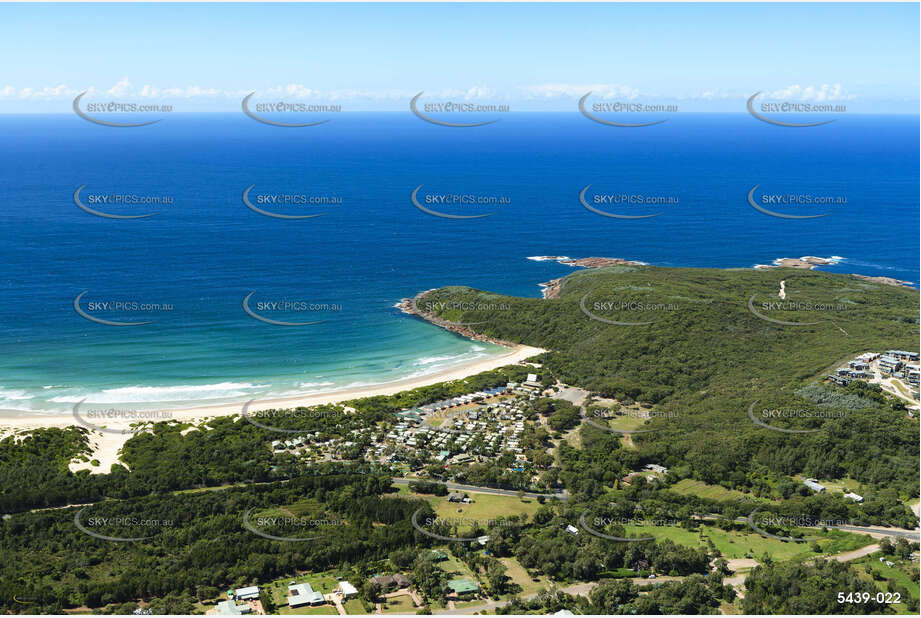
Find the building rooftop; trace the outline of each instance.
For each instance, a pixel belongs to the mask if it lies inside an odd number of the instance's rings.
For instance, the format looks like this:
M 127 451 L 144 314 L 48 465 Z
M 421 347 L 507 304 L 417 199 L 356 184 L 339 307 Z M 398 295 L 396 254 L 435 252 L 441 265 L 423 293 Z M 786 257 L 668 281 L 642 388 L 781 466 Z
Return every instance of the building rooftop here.
M 235 598 L 239 599 L 254 598 L 258 598 L 259 594 L 259 590 L 258 586 L 250 586 L 246 587 L 240 588 L 234 591 Z
M 251 609 L 249 605 L 237 605 L 233 600 L 225 600 L 217 603 L 217 613 L 223 615 L 242 615 L 248 613 L 250 613 Z
M 339 584 L 339 588 L 342 593 L 346 595 L 352 595 L 358 593 L 357 589 L 351 584 L 347 581 L 340 581 Z

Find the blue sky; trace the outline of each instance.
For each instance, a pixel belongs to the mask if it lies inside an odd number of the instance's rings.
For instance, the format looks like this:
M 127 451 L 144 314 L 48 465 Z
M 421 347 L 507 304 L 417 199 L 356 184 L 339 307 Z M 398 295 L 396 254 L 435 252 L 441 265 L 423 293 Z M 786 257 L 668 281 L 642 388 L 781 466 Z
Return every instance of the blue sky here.
M 170 102 L 180 111 L 237 111 L 242 96 L 255 90 L 263 100 L 335 102 L 346 110 L 405 110 L 410 97 L 423 89 L 429 96 L 509 105 L 512 110 L 571 110 L 579 97 L 590 89 L 603 99 L 678 103 L 683 111 L 743 111 L 747 96 L 762 90 L 779 99 L 836 102 L 860 112 L 919 112 L 919 4 L 718 4 L 423 4 L 253 5 L 235 4 L 85 5 L 63 4 L 0 5 L 0 112 L 69 112 L 74 95 L 90 89 L 87 99 Z

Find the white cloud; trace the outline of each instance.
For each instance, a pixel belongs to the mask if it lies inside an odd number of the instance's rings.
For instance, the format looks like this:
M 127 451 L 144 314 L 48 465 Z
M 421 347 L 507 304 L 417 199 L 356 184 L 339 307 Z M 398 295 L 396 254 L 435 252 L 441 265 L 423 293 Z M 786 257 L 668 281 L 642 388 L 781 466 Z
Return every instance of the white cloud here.
M 537 99 L 551 99 L 581 97 L 591 90 L 593 97 L 605 99 L 624 98 L 632 100 L 640 96 L 640 90 L 625 85 L 609 84 L 583 84 L 551 83 L 524 87 L 523 91 L 528 98 Z
M 108 95 L 114 97 L 125 97 L 132 93 L 134 89 L 131 83 L 127 77 L 125 77 L 105 92 Z
M 5 99 L 43 99 L 72 98 L 80 92 L 65 85 L 61 84 L 56 86 L 47 86 L 39 89 L 28 87 L 22 88 L 18 88 L 8 85 L 0 89 L 0 98 Z
M 485 85 L 475 85 L 465 88 L 449 88 L 425 90 L 424 98 L 430 100 L 534 101 L 561 102 L 578 98 L 591 91 L 593 99 L 630 101 L 635 99 L 722 102 L 749 97 L 751 93 L 734 89 L 706 88 L 693 92 L 677 92 L 667 95 L 648 92 L 623 84 L 554 82 L 523 87 L 502 93 Z M 141 100 L 164 100 L 169 99 L 238 101 L 253 91 L 214 88 L 198 85 L 177 86 L 135 85 L 127 76 L 108 87 L 84 87 L 79 89 L 63 84 L 38 88 L 7 85 L 0 87 L 0 100 L 71 100 L 85 90 L 88 100 L 108 99 L 127 102 Z M 310 100 L 370 102 L 405 102 L 420 91 L 396 88 L 371 90 L 357 89 L 340 89 L 322 90 L 298 83 L 287 83 L 256 90 L 255 98 L 262 100 Z M 822 102 L 847 101 L 855 99 L 841 84 L 793 85 L 763 93 L 762 97 L 777 100 L 796 100 Z
M 796 100 L 821 102 L 832 101 L 839 101 L 854 100 L 855 96 L 847 93 L 841 84 L 824 84 L 820 86 L 810 86 L 790 85 L 785 88 L 765 93 L 768 98 L 780 100 Z

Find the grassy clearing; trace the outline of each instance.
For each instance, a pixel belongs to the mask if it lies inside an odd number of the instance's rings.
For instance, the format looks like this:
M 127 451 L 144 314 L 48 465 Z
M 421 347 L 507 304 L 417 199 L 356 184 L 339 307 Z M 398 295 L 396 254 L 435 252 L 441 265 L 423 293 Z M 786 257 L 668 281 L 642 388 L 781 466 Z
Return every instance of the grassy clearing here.
M 415 604 L 414 604 L 410 595 L 401 595 L 399 596 L 385 599 L 387 605 L 382 605 L 382 609 L 383 613 L 410 614 L 414 614 L 416 610 Z
M 485 525 L 487 521 L 502 517 L 507 517 L 513 515 L 524 515 L 533 516 L 540 506 L 536 499 L 530 498 L 520 499 L 516 496 L 510 496 L 475 493 L 467 493 L 473 502 L 469 504 L 450 503 L 446 497 L 439 498 L 434 506 L 437 516 L 447 518 L 466 518 L 475 519 Z
M 828 493 L 840 493 L 853 492 L 861 495 L 866 489 L 862 484 L 855 480 L 848 478 L 843 479 L 818 479 L 821 484 L 825 486 Z M 795 479 L 802 482 L 805 478 L 798 474 Z
M 550 583 L 545 576 L 540 576 L 532 577 L 516 558 L 499 558 L 500 562 L 507 567 L 506 575 L 516 584 L 523 589 L 517 594 L 523 595 L 527 595 L 535 593 L 541 588 L 550 589 Z
M 721 486 L 715 485 L 711 485 L 698 481 L 690 479 L 683 479 L 669 488 L 679 494 L 688 495 L 693 495 L 708 499 L 719 500 L 751 498 L 755 497 L 735 490 L 727 489 Z
M 449 553 L 448 555 L 448 559 L 437 563 L 439 567 L 447 573 L 448 579 L 463 578 L 471 579 L 477 582 L 477 579 L 469 568 L 465 564 Z
M 343 606 L 347 614 L 351 615 L 360 614 L 365 614 L 364 606 L 360 600 L 354 598 L 345 602 Z
M 596 423 L 601 424 L 606 424 L 613 429 L 625 431 L 631 431 L 641 429 L 647 420 L 636 415 L 625 415 L 606 419 L 608 420 L 602 419 L 595 420 Z

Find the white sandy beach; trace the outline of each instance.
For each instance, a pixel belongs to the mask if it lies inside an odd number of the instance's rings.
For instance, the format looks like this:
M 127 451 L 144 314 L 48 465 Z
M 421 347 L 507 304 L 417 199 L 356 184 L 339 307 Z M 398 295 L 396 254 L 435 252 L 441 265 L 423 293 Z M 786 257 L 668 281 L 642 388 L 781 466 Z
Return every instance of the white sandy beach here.
M 420 387 L 468 377 L 475 374 L 516 363 L 544 352 L 545 350 L 529 346 L 515 345 L 502 354 L 426 375 L 377 385 L 284 398 L 256 400 L 249 406 L 248 411 L 298 407 L 340 402 L 369 396 L 390 395 Z M 93 450 L 92 459 L 97 459 L 101 464 L 96 468 L 87 463 L 71 464 L 71 470 L 88 469 L 94 472 L 108 472 L 111 464 L 118 462 L 118 451 L 132 435 L 93 431 L 90 440 Z M 64 427 L 79 424 L 72 414 L 45 414 L 23 411 L 21 416 L 13 418 L 0 418 L 0 439 L 10 434 L 45 427 Z M 213 417 L 241 414 L 241 403 L 175 409 L 164 407 L 170 420 L 185 421 L 199 421 Z M 105 427 L 109 429 L 126 429 L 134 420 L 106 420 Z

